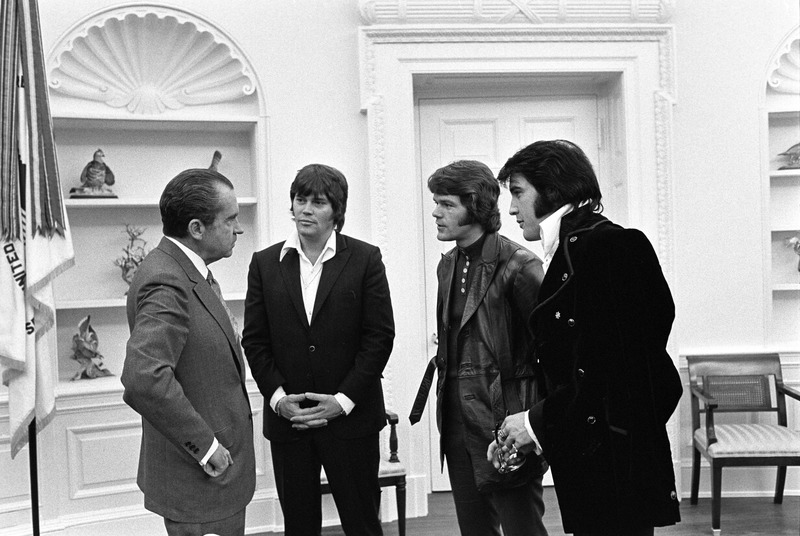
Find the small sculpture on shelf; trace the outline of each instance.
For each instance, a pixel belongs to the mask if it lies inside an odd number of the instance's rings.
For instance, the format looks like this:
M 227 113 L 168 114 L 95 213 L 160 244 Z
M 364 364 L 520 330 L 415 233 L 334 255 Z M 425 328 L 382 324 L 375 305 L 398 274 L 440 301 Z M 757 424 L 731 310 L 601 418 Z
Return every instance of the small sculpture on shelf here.
M 783 170 L 800 169 L 800 143 L 798 143 L 778 155 L 783 156 L 788 156 L 789 158 L 788 163 L 780 167 L 779 170 Z
M 785 240 L 785 245 L 790 248 L 800 257 L 800 236 L 793 236 Z M 800 272 L 800 259 L 798 259 L 798 272 Z
M 91 161 L 84 167 L 80 177 L 81 187 L 70 188 L 70 198 L 117 198 L 110 186 L 115 183 L 115 178 L 114 174 L 108 165 L 104 162 L 104 152 L 98 148 L 95 152 Z
M 83 379 L 91 379 L 113 375 L 103 364 L 103 356 L 98 352 L 99 340 L 95 331 L 91 326 L 90 321 L 91 315 L 88 315 L 78 323 L 78 332 L 73 337 L 73 342 L 72 346 L 73 354 L 72 358 L 81 364 L 81 369 L 72 377 L 72 381 Z
M 113 263 L 120 268 L 122 278 L 129 286 L 139 266 L 146 256 L 148 252 L 146 247 L 148 242 L 140 237 L 147 229 L 135 227 L 127 223 L 124 230 L 128 236 L 128 245 L 123 250 L 123 255 L 117 258 Z

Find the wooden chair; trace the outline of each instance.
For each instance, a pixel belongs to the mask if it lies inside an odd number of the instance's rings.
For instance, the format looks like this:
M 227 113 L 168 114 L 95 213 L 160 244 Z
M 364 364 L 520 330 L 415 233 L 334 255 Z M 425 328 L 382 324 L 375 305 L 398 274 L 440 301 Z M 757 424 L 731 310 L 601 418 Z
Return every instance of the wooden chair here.
M 383 487 L 394 486 L 395 488 L 398 516 L 398 536 L 405 536 L 406 522 L 406 469 L 400 461 L 397 454 L 398 450 L 398 441 L 396 427 L 398 420 L 398 415 L 386 409 L 386 421 L 390 425 L 389 446 L 389 454 L 387 458 L 381 458 L 379 469 L 379 486 Z M 321 488 L 323 494 L 330 493 L 331 489 L 323 470 L 321 476 Z
M 775 504 L 782 504 L 787 465 L 800 465 L 800 431 L 788 429 L 785 395 L 800 401 L 800 392 L 784 385 L 779 356 L 774 353 L 760 354 L 712 355 L 687 355 L 691 394 L 691 404 L 694 452 L 692 469 L 691 504 L 697 505 L 700 471 L 701 454 L 709 461 L 712 478 L 711 484 L 712 500 L 712 531 L 715 536 L 720 536 L 721 491 L 722 468 L 733 466 L 774 466 L 778 467 L 774 500 Z M 751 418 L 743 422 L 728 424 L 715 424 L 715 416 L 720 413 L 746 413 L 752 416 L 756 411 L 776 414 L 776 424 L 770 424 Z M 704 426 L 700 424 L 700 414 L 705 413 Z

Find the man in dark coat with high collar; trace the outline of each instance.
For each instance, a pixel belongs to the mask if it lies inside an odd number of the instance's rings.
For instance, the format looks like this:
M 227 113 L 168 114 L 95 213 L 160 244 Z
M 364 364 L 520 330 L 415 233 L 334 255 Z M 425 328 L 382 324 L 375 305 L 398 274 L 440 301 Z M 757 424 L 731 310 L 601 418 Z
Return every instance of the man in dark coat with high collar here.
M 297 230 L 286 240 L 254 254 L 249 268 L 243 346 L 255 380 L 268 405 L 264 412 L 264 436 L 269 439 L 278 495 L 283 510 L 286 536 L 319 534 L 321 523 L 320 467 L 324 467 L 345 533 L 349 536 L 382 534 L 379 518 L 379 431 L 386 425 L 381 376 L 393 347 L 394 323 L 388 284 L 379 248 L 342 234 L 348 191 L 345 175 L 330 166 L 312 163 L 300 170 L 290 188 L 291 208 Z
M 245 385 L 245 366 L 235 325 L 207 266 L 232 254 L 238 235 L 244 231 L 238 221 L 239 208 L 232 183 L 217 171 L 195 169 L 181 172 L 167 185 L 161 197 L 160 206 L 165 237 L 138 268 L 128 292 L 127 313 L 131 332 L 121 379 L 124 389 L 123 400 L 142 416 L 143 429 L 138 478 L 146 508 L 162 516 L 169 536 L 202 536 L 210 533 L 225 536 L 243 536 L 245 527 L 245 509 L 255 490 L 255 467 L 252 414 Z
M 642 232 L 618 226 L 599 214 L 602 209 L 600 188 L 589 160 L 578 146 L 564 140 L 534 142 L 508 160 L 497 177 L 509 186 L 512 196 L 510 214 L 515 215 L 527 240 L 542 240 L 545 275 L 530 322 L 535 339 L 535 354 L 546 376 L 547 396 L 528 411 L 509 416 L 501 427 L 505 449 L 515 446 L 525 452 L 540 447 L 551 468 L 565 532 L 578 535 L 605 536 L 653 536 L 655 526 L 672 525 L 680 520 L 670 446 L 665 425 L 678 404 L 683 387 L 666 347 L 674 315 L 674 304 L 654 250 Z M 491 459 L 497 446 L 491 444 L 486 455 Z

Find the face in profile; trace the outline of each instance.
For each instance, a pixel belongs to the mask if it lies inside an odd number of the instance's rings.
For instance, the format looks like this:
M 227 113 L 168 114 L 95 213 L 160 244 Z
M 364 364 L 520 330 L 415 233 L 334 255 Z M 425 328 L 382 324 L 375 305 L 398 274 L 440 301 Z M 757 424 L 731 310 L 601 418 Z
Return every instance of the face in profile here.
M 302 195 L 297 193 L 292 200 L 292 213 L 299 236 L 312 241 L 327 240 L 334 229 L 334 212 L 332 204 L 326 194 L 316 194 Z
M 239 208 L 234 189 L 221 186 L 218 189 L 219 197 L 219 209 L 213 223 L 205 228 L 203 236 L 203 248 L 206 254 L 205 263 L 209 264 L 217 260 L 231 256 L 239 234 L 244 232 L 238 220 Z
M 538 217 L 535 213 L 535 207 L 539 198 L 539 194 L 535 187 L 521 173 L 516 173 L 510 176 L 509 185 L 509 190 L 511 194 L 511 201 L 509 209 L 509 214 L 515 216 L 516 220 L 523 232 L 523 237 L 529 241 L 536 241 L 541 239 L 541 231 L 540 224 L 549 214 Z
M 465 224 L 469 219 L 468 209 L 463 205 L 458 195 L 452 195 L 434 194 L 433 199 L 436 207 L 432 213 L 437 229 L 437 239 L 441 241 L 462 241 L 473 237 L 474 231 L 474 224 Z

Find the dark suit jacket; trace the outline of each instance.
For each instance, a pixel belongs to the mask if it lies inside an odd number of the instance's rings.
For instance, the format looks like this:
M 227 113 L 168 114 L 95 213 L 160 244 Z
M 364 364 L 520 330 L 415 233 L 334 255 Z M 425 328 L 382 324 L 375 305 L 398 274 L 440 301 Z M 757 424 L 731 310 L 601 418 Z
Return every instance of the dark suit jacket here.
M 394 323 L 388 284 L 379 248 L 337 233 L 337 251 L 335 256 L 324 263 L 310 326 L 304 309 L 299 271 L 299 254 L 293 249 L 279 262 L 283 241 L 254 254 L 249 269 L 243 336 L 243 345 L 254 378 L 267 402 L 280 385 L 289 394 L 312 392 L 327 394 L 343 393 L 355 403 L 355 409 L 345 418 L 333 419 L 328 426 L 331 432 L 343 438 L 362 437 L 379 431 L 385 424 L 381 375 L 393 347 Z M 269 408 L 264 413 L 264 435 L 271 441 L 286 442 L 298 437 L 288 420 L 279 417 Z
M 139 267 L 128 292 L 127 313 L 131 332 L 121 379 L 125 388 L 123 399 L 142 416 L 143 431 L 137 483 L 145 494 L 145 508 L 172 520 L 184 522 L 206 522 L 225 518 L 243 509 L 253 496 L 255 485 L 255 467 L 251 410 L 245 386 L 245 370 L 240 348 L 226 312 L 211 287 L 177 245 L 164 238 Z M 210 478 L 198 463 L 212 446 L 214 437 L 230 451 L 234 463 L 220 477 Z
M 536 355 L 547 378 L 547 397 L 530 411 L 529 418 L 551 468 L 565 532 L 592 532 L 624 527 L 662 526 L 678 522 L 679 515 L 670 448 L 665 426 L 681 397 L 682 383 L 666 348 L 675 308 L 655 252 L 643 232 L 619 227 L 586 207 L 567 215 L 562 221 L 559 246 L 542 283 L 537 306 L 531 317 Z

